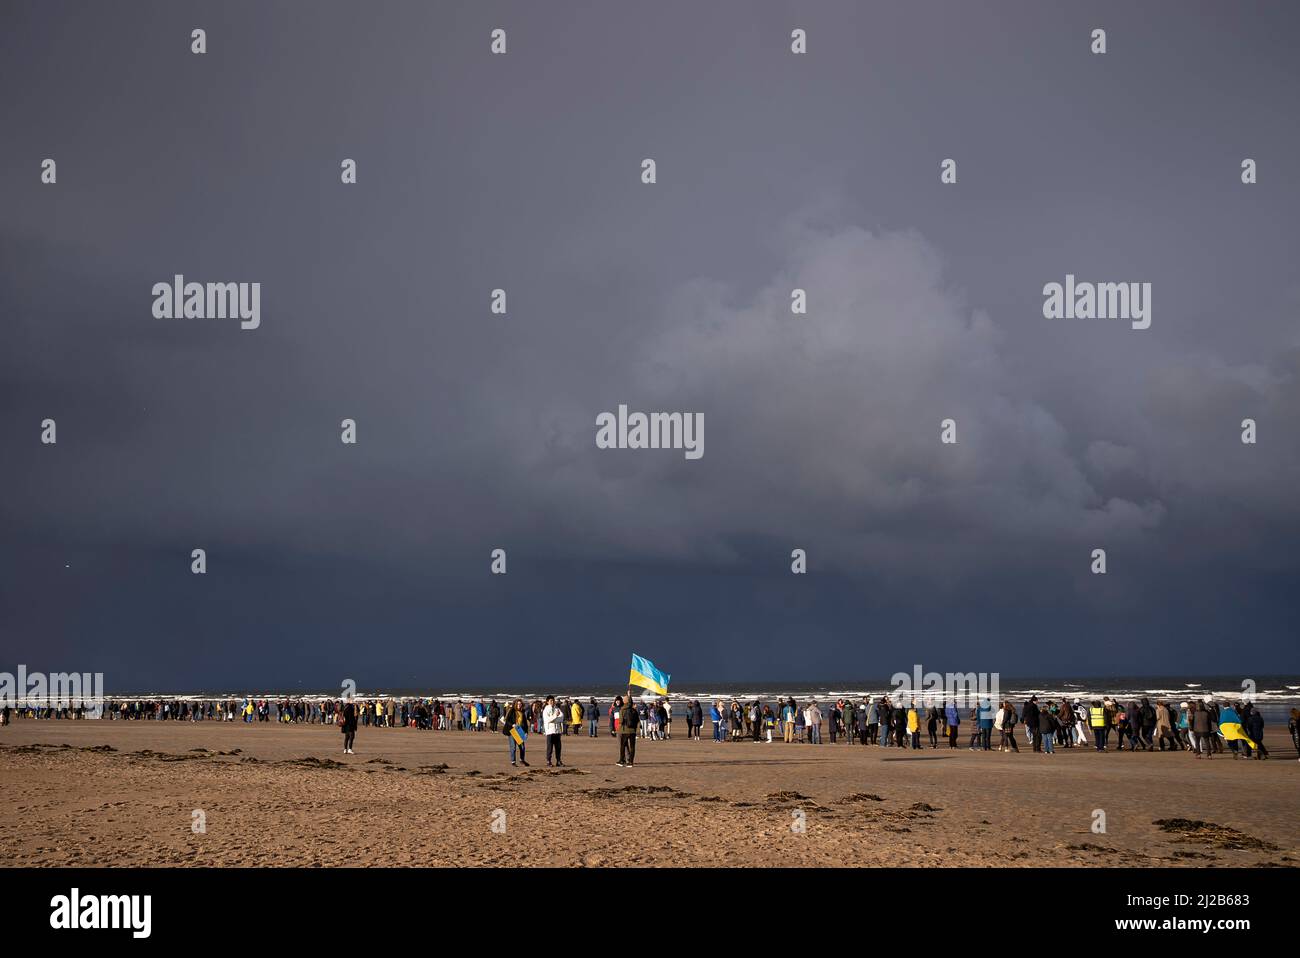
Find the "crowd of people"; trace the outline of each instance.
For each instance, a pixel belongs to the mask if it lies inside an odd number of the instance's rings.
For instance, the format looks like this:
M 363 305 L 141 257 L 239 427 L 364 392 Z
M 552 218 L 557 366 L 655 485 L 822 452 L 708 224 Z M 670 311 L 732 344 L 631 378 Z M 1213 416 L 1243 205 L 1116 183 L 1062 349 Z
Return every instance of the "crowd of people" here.
M 977 702 L 959 707 L 955 700 L 928 702 L 882 696 L 857 702 L 841 698 L 824 709 L 814 700 L 801 705 L 792 698 L 772 703 L 714 702 L 711 709 L 714 741 L 795 742 L 822 744 L 824 724 L 829 741 L 909 749 L 966 748 L 991 752 L 996 731 L 998 751 L 1018 753 L 1017 726 L 1025 744 L 1033 752 L 1053 754 L 1056 748 L 1090 747 L 1102 751 L 1186 751 L 1198 758 L 1229 752 L 1235 757 L 1268 758 L 1263 715 L 1251 702 L 1219 703 L 1211 699 L 1184 701 L 1176 705 L 1146 697 L 1125 702 L 1107 696 L 1086 704 L 1079 698 L 1040 702 L 1034 694 L 1018 708 L 1010 700 Z M 1230 737 L 1220 732 L 1221 709 L 1230 707 L 1245 736 Z M 1293 747 L 1300 753 L 1300 709 L 1291 709 L 1288 725 Z M 700 703 L 694 701 L 688 708 L 698 716 Z
M 1177 703 L 1144 697 L 1122 701 L 1116 698 L 1044 700 L 1032 695 L 1017 708 L 1011 701 L 964 703 L 882 695 L 874 698 L 798 702 L 792 697 L 771 701 L 714 700 L 706 711 L 698 699 L 677 703 L 687 740 L 700 740 L 707 717 L 713 742 L 840 743 L 903 749 L 940 748 L 1019 752 L 1022 744 L 1031 751 L 1052 754 L 1059 748 L 1091 748 L 1095 750 L 1185 752 L 1206 760 L 1216 755 L 1268 759 L 1263 714 L 1250 702 L 1221 703 L 1211 699 L 1194 699 Z M 409 728 L 437 731 L 500 732 L 510 737 L 511 762 L 523 761 L 527 732 L 546 736 L 548 764 L 561 765 L 562 740 L 569 735 L 599 736 L 602 727 L 621 742 L 621 764 L 632 764 L 636 739 L 671 739 L 674 705 L 667 697 L 638 699 L 629 692 L 604 707 L 593 697 L 556 697 L 500 703 L 497 699 L 385 698 L 263 698 L 107 700 L 95 711 L 78 702 L 3 708 L 0 722 L 8 725 L 12 713 L 33 720 L 100 718 L 115 721 L 208 721 L 351 726 L 350 740 L 358 728 Z M 1300 754 L 1300 709 L 1292 708 L 1288 728 L 1293 746 Z M 1227 708 L 1232 709 L 1229 729 L 1239 727 L 1243 735 L 1225 735 L 1219 721 Z

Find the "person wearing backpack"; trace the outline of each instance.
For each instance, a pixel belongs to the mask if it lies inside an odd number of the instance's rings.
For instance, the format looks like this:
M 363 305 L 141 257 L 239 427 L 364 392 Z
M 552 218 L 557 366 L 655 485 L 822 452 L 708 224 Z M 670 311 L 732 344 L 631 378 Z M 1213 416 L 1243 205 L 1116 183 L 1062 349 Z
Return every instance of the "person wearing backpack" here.
M 616 764 L 620 767 L 634 767 L 636 745 L 637 729 L 640 722 L 640 716 L 629 689 L 627 698 L 619 716 L 619 760 Z

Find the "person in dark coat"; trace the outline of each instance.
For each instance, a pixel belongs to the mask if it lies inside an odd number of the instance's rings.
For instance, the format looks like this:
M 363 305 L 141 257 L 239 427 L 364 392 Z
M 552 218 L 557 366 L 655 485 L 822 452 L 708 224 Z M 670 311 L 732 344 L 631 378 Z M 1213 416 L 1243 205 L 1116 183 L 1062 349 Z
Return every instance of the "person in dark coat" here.
M 1248 703 L 1243 706 L 1242 723 L 1247 735 L 1256 743 L 1255 758 L 1260 759 L 1267 759 L 1269 754 L 1263 743 L 1264 729 L 1264 723 L 1262 715 L 1252 704 Z
M 351 701 L 347 701 L 343 706 L 342 715 L 343 721 L 341 730 L 344 737 L 343 750 L 345 754 L 353 754 L 353 746 L 358 724 L 357 709 L 355 704 Z
M 1040 711 L 1037 701 L 1036 696 L 1032 696 L 1022 709 L 1022 716 L 1023 722 L 1031 737 L 1032 752 L 1040 752 L 1042 747 L 1039 717 Z

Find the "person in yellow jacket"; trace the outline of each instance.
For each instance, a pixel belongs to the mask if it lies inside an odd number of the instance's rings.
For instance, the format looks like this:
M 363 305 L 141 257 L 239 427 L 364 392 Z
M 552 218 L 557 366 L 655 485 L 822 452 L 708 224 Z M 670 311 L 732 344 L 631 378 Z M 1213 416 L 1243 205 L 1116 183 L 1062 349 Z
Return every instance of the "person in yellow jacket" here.
M 916 700 L 912 699 L 907 715 L 907 730 L 909 734 L 912 749 L 918 749 L 921 747 L 920 742 L 920 720 Z
M 570 704 L 570 723 L 573 727 L 573 734 L 578 735 L 583 716 L 583 708 L 581 703 L 575 699 Z
M 1105 751 L 1108 726 L 1108 717 L 1103 703 L 1095 699 L 1088 708 L 1089 723 L 1094 739 L 1096 750 L 1100 752 Z

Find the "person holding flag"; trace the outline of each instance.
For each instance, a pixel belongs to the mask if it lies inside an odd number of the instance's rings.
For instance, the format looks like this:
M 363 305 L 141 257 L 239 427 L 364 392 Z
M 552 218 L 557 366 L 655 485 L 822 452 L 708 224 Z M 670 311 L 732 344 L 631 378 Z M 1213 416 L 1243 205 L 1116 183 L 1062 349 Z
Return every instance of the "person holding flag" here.
M 620 751 L 619 766 L 634 767 L 635 742 L 640 716 L 632 695 L 632 687 L 640 687 L 660 696 L 667 696 L 670 676 L 656 668 L 650 660 L 633 653 L 631 663 L 628 696 L 618 718 L 618 724 Z
M 621 767 L 634 767 L 637 731 L 640 718 L 638 710 L 633 698 L 630 688 L 620 712 L 618 733 L 619 745 L 619 760 L 616 764 Z
M 502 729 L 509 741 L 509 753 L 512 766 L 516 766 L 516 751 L 519 763 L 528 768 L 529 763 L 525 760 L 525 748 L 527 737 L 527 720 L 522 699 L 516 699 L 512 705 L 508 706 L 503 717 Z
M 1226 742 L 1242 741 L 1246 743 L 1247 750 L 1246 757 L 1250 757 L 1250 750 L 1261 751 L 1258 743 L 1248 735 L 1237 712 L 1233 707 L 1225 705 L 1220 709 L 1219 720 L 1219 731 Z M 1236 746 L 1232 744 L 1233 757 L 1237 759 L 1238 755 Z

